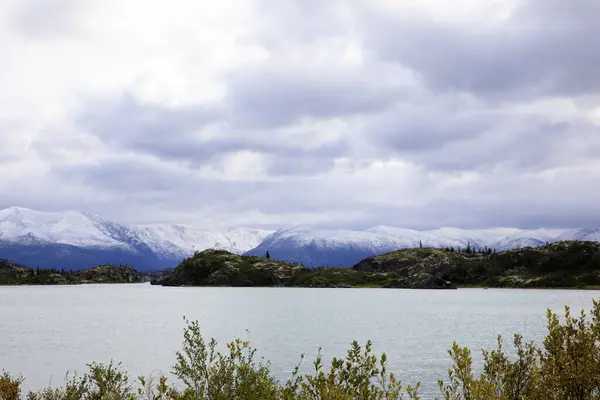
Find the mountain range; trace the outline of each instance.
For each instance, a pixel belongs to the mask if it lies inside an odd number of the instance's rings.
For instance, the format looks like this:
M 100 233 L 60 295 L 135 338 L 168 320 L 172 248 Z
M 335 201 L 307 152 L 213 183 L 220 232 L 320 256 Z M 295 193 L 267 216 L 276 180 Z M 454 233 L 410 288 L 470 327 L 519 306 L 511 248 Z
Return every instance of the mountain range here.
M 417 247 L 490 248 L 499 251 L 565 240 L 600 241 L 600 229 L 548 230 L 470 230 L 451 228 L 423 231 L 384 226 L 378 226 L 364 230 L 326 230 L 300 226 L 272 231 L 247 228 L 238 228 L 221 231 L 197 229 L 181 225 L 156 224 L 150 225 L 123 225 L 92 214 L 74 211 L 55 213 L 44 212 L 18 207 L 11 207 L 0 211 L 0 257 L 33 267 L 75 269 L 84 269 L 103 264 L 129 264 L 140 270 L 157 270 L 176 266 L 183 259 L 208 248 L 225 250 L 238 254 L 265 256 L 267 252 L 275 259 L 299 263 L 309 267 L 322 266 L 350 266 L 367 257 L 405 248 Z
M 127 264 L 142 270 L 154 270 L 172 267 L 195 252 L 211 248 L 226 250 L 240 254 L 257 246 L 273 231 L 239 228 L 223 231 L 211 231 L 194 229 L 178 225 L 165 225 L 161 224 L 137 226 L 126 226 L 92 214 L 73 211 L 58 213 L 41 212 L 19 207 L 11 207 L 0 211 L 0 257 L 33 267 L 75 269 L 84 269 L 103 264 Z

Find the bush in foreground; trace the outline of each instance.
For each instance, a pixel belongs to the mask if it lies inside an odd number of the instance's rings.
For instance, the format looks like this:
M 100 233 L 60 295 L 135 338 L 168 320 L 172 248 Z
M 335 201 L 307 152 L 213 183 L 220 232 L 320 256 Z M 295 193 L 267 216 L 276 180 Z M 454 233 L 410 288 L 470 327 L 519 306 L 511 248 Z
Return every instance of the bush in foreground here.
M 177 360 L 172 372 L 183 383 L 183 390 L 170 385 L 164 375 L 156 382 L 140 376 L 135 389 L 128 376 L 118 365 L 89 364 L 89 372 L 82 376 L 69 378 L 63 387 L 27 393 L 27 400 L 164 400 L 193 400 L 198 399 L 221 400 L 235 399 L 250 400 L 262 399 L 287 400 L 380 400 L 419 399 L 419 385 L 404 387 L 387 369 L 387 355 L 373 356 L 370 341 L 363 347 L 354 341 L 344 360 L 335 358 L 326 370 L 319 350 L 312 373 L 301 375 L 299 363 L 290 379 L 284 384 L 277 382 L 270 371 L 268 362 L 256 359 L 256 350 L 247 342 L 238 339 L 227 344 L 227 351 L 222 353 L 217 350 L 217 342 L 213 339 L 207 343 L 202 336 L 198 322 L 187 321 L 182 350 L 177 353 Z M 547 310 L 548 332 L 542 347 L 537 347 L 531 342 L 524 342 L 520 335 L 514 335 L 515 356 L 510 357 L 506 354 L 499 336 L 497 348 L 491 351 L 483 350 L 484 371 L 478 376 L 473 372 L 471 350 L 454 344 L 449 354 L 454 364 L 448 373 L 448 382 L 438 382 L 443 400 L 516 400 L 523 399 L 546 400 L 560 399 L 577 400 L 600 399 L 600 302 L 594 301 L 590 320 L 583 311 L 575 318 L 566 307 L 564 322 L 555 314 Z M 0 400 L 21 400 L 22 377 L 15 378 L 4 372 L 0 377 Z

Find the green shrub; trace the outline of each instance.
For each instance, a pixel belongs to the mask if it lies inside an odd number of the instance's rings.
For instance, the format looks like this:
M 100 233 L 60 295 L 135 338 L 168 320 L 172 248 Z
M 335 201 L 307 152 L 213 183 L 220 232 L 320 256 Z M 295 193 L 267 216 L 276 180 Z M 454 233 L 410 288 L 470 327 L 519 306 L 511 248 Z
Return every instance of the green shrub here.
M 329 368 L 325 370 L 320 349 L 313 366 L 313 373 L 299 374 L 301 363 L 297 365 L 291 378 L 284 385 L 277 382 L 271 373 L 269 363 L 256 358 L 256 351 L 248 342 L 237 339 L 227 344 L 227 351 L 223 353 L 217 350 L 218 345 L 214 338 L 205 343 L 198 322 L 186 321 L 182 351 L 178 351 L 173 373 L 184 385 L 182 390 L 168 384 L 166 376 L 159 377 L 158 384 L 145 377 L 138 377 L 139 387 L 134 391 L 127 375 L 118 365 L 91 363 L 85 376 L 68 379 L 63 387 L 28 393 L 27 400 L 205 400 L 241 399 L 246 400 L 378 400 L 419 399 L 419 385 L 404 387 L 387 369 L 387 358 L 384 353 L 379 357 L 373 355 L 370 341 L 363 348 L 355 341 L 344 359 L 333 358 Z M 600 302 L 594 301 L 590 319 L 583 311 L 578 317 L 573 317 L 567 306 L 563 323 L 555 313 L 547 312 L 548 332 L 541 348 L 517 335 L 513 339 L 515 352 L 511 357 L 504 352 L 502 337 L 498 337 L 497 347 L 491 351 L 483 350 L 483 369 L 479 375 L 474 374 L 471 350 L 454 343 L 449 353 L 454 364 L 448 372 L 448 380 L 438 382 L 443 400 L 583 400 L 600 398 Z M 0 375 L 0 400 L 20 400 L 23 378 L 13 378 L 6 372 Z
M 3 372 L 0 376 L 0 400 L 19 400 L 21 396 L 21 390 L 20 386 L 24 379 L 22 377 L 16 378 L 12 378 L 7 372 Z
M 498 340 L 498 348 L 490 352 L 483 350 L 484 371 L 478 378 L 473 374 L 471 353 L 468 348 L 461 348 L 455 343 L 449 353 L 453 361 L 453 366 L 449 372 L 449 383 L 439 382 L 444 400 L 495 400 L 524 399 L 547 400 L 562 399 L 577 400 L 600 399 L 600 302 L 594 301 L 591 322 L 583 311 L 578 318 L 572 316 L 568 307 L 565 307 L 564 323 L 560 323 L 559 316 L 547 310 L 547 323 L 548 333 L 541 348 L 537 348 L 533 343 L 523 343 L 521 335 L 515 335 L 514 340 L 516 356 L 513 361 L 503 352 L 501 337 Z
M 387 358 L 384 352 L 380 358 L 371 354 L 371 341 L 367 342 L 364 351 L 358 343 L 354 340 L 345 360 L 334 358 L 331 363 L 331 367 L 327 373 L 323 370 L 322 358 L 320 349 L 314 364 L 314 374 L 298 376 L 299 366 L 295 369 L 292 380 L 288 381 L 286 386 L 282 389 L 280 398 L 285 399 L 320 400 L 351 400 L 355 399 L 376 400 L 394 400 L 403 398 L 403 387 L 393 374 L 387 374 Z M 410 399 L 419 399 L 418 392 L 419 384 L 414 388 L 410 386 L 405 389 Z
M 250 347 L 249 343 L 238 339 L 227 344 L 228 354 L 223 354 L 217 351 L 217 343 L 214 338 L 207 345 L 203 338 L 197 321 L 191 322 L 185 320 L 188 324 L 184 331 L 184 341 L 182 351 L 177 351 L 177 362 L 174 367 L 173 373 L 186 385 L 186 390 L 178 397 L 184 399 L 208 399 L 215 400 L 238 399 L 248 400 L 255 399 L 276 399 L 279 388 L 275 379 L 271 376 L 268 364 L 254 361 L 256 350 Z

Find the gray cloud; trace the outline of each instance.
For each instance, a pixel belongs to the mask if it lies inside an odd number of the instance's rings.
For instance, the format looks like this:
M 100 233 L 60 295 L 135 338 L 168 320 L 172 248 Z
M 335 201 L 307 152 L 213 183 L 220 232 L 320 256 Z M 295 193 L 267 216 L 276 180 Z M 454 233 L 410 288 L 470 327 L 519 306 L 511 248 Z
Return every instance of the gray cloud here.
M 213 157 L 213 151 L 207 146 L 203 146 L 194 140 L 194 133 L 206 127 L 211 123 L 219 120 L 218 111 L 201 107 L 171 108 L 155 104 L 142 104 L 129 94 L 118 98 L 87 104 L 78 120 L 80 127 L 92 135 L 109 145 L 158 155 L 171 159 L 188 159 L 201 163 Z
M 148 192 L 164 192 L 181 190 L 186 185 L 188 178 L 184 174 L 178 175 L 143 160 L 129 157 L 108 157 L 99 163 L 83 165 L 67 165 L 54 168 L 55 172 L 66 181 L 75 182 L 94 187 L 98 189 L 132 194 Z
M 30 36 L 40 40 L 73 33 L 75 29 L 75 21 L 76 15 L 82 4 L 76 0 L 19 0 L 19 1 L 14 13 L 13 26 L 17 31 L 26 36 Z
M 238 42 L 261 48 L 267 55 L 263 61 L 228 65 L 216 75 L 226 94 L 219 99 L 177 106 L 142 101 L 135 84 L 123 85 L 120 98 L 108 89 L 93 101 L 80 97 L 78 109 L 30 134 L 35 139 L 30 147 L 15 144 L 0 160 L 9 166 L 0 172 L 0 206 L 15 204 L 43 209 L 78 208 L 128 222 L 194 222 L 210 228 L 214 225 L 284 226 L 307 223 L 333 227 L 364 227 L 381 224 L 418 228 L 449 226 L 480 228 L 495 226 L 566 228 L 600 225 L 599 159 L 600 137 L 597 107 L 600 89 L 600 48 L 597 40 L 600 5 L 591 1 L 534 0 L 522 3 L 509 18 L 493 29 L 440 22 L 410 11 L 401 16 L 377 11 L 367 3 L 296 1 L 267 4 L 261 0 L 254 5 L 260 11 Z M 31 1 L 14 23 L 27 30 L 45 9 Z M 178 72 L 188 71 L 175 60 L 165 60 Z M 40 28 L 59 32 L 61 23 Z M 13 132 L 10 126 L 0 123 L 0 130 Z M 9 142 L 0 135 L 0 146 Z
M 236 125 L 266 128 L 293 124 L 303 118 L 326 118 L 343 117 L 355 114 L 364 114 L 380 110 L 393 102 L 401 92 L 402 88 L 371 77 L 368 70 L 350 71 L 336 70 L 315 74 L 307 70 L 288 71 L 286 66 L 273 66 L 264 69 L 250 70 L 231 77 L 229 84 L 229 92 L 228 103 L 232 119 Z
M 168 160 L 186 161 L 195 166 L 218 163 L 223 156 L 242 151 L 249 151 L 274 157 L 269 171 L 279 175 L 322 171 L 319 167 L 327 167 L 331 165 L 331 160 L 345 153 L 348 146 L 346 139 L 342 138 L 333 142 L 316 145 L 290 142 L 276 131 L 251 129 L 231 129 L 228 121 L 220 111 L 203 107 L 169 108 L 154 104 L 140 104 L 131 96 L 125 96 L 114 102 L 96 102 L 86 107 L 79 119 L 80 126 L 87 132 L 113 148 L 131 150 L 156 156 Z M 220 131 L 219 135 L 207 138 L 200 137 L 202 130 L 211 128 L 211 124 Z M 317 135 L 318 133 L 308 131 L 309 134 Z
M 496 116 L 490 120 L 486 126 L 474 132 L 463 131 L 463 135 L 456 138 L 440 144 L 426 152 L 411 152 L 399 149 L 404 158 L 410 159 L 433 170 L 442 171 L 480 171 L 491 170 L 498 166 L 508 167 L 516 173 L 522 173 L 531 170 L 541 170 L 567 164 L 569 160 L 560 159 L 561 145 L 574 132 L 569 125 L 564 123 L 552 124 L 544 121 L 526 120 L 505 124 Z M 451 135 L 457 127 L 452 125 L 451 118 L 445 127 Z
M 538 94 L 567 95 L 595 92 L 600 88 L 600 78 L 596 72 L 600 67 L 600 43 L 596 39 L 600 33 L 599 21 L 600 5 L 592 0 L 579 0 L 567 3 L 561 0 L 523 0 L 509 19 L 497 28 L 478 31 L 467 25 L 459 27 L 424 18 L 415 18 L 409 15 L 399 20 L 388 15 L 372 14 L 364 23 L 364 28 L 370 44 L 382 59 L 397 62 L 412 68 L 424 77 L 429 84 L 441 90 L 463 90 L 494 97 L 505 95 L 530 98 Z

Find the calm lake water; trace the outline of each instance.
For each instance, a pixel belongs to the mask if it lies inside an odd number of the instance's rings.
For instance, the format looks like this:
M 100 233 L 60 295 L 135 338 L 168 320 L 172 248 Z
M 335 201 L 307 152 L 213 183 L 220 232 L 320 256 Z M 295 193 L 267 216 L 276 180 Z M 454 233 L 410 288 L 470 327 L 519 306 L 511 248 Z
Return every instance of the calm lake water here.
M 539 343 L 545 337 L 545 308 L 561 311 L 565 304 L 577 310 L 591 307 L 592 299 L 600 297 L 600 291 L 467 289 L 443 291 L 372 289 L 220 288 L 166 288 L 140 284 L 34 287 L 0 287 L 0 369 L 26 376 L 26 389 L 62 384 L 65 371 L 86 371 L 85 365 L 91 361 L 108 362 L 111 358 L 122 363 L 132 377 L 169 371 L 182 340 L 183 316 L 199 320 L 204 332 L 222 342 L 237 337 L 247 338 L 271 364 L 278 379 L 287 380 L 300 355 L 314 356 L 321 346 L 326 357 L 343 356 L 352 340 L 365 341 L 371 338 L 376 352 L 386 351 L 392 368 L 405 383 L 423 382 L 423 393 L 429 398 L 438 393 L 436 381 L 445 377 L 450 363 L 447 350 L 455 340 L 474 349 L 474 358 L 481 359 L 478 349 L 493 347 L 498 333 L 509 339 L 516 331 Z

